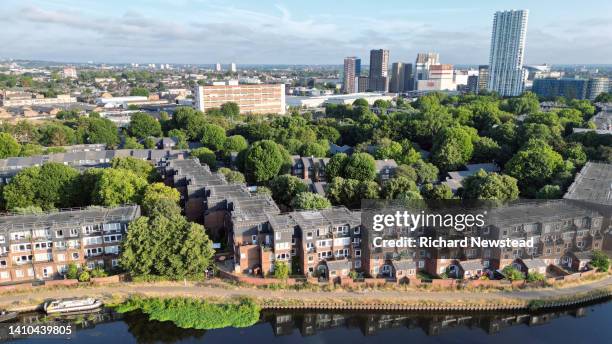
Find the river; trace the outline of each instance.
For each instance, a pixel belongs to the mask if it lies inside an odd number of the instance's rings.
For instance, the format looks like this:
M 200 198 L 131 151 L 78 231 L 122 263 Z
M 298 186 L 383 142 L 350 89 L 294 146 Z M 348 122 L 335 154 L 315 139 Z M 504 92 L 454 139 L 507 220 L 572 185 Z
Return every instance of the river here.
M 68 343 L 106 344 L 125 343 L 194 343 L 203 342 L 208 344 L 221 343 L 334 343 L 338 344 L 375 343 L 497 343 L 525 344 L 530 343 L 612 343 L 612 301 L 568 309 L 536 312 L 474 313 L 442 313 L 424 312 L 380 313 L 352 313 L 309 311 L 305 312 L 263 311 L 259 323 L 247 328 L 228 328 L 212 330 L 191 330 L 181 329 L 168 322 L 149 321 L 146 316 L 138 312 L 118 314 L 108 310 L 80 317 L 75 320 L 79 323 L 77 333 Z M 53 343 L 66 343 L 65 339 L 47 339 L 43 341 L 26 338 L 14 342 Z M 26 314 L 18 321 L 35 323 L 45 318 L 39 314 Z

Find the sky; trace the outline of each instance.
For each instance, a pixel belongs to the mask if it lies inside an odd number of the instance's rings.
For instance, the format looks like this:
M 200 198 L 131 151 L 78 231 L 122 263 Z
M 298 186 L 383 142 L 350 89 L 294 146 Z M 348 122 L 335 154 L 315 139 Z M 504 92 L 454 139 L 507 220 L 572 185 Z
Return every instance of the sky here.
M 238 64 L 341 64 L 344 56 L 360 56 L 364 64 L 368 64 L 370 49 L 390 49 L 390 61 L 412 62 L 420 51 L 439 51 L 441 63 L 462 64 L 486 64 L 488 59 L 492 20 L 495 10 L 529 9 L 529 16 L 525 59 L 527 64 L 612 64 L 612 0 L 571 1 L 567 0 L 547 0 L 515 1 L 511 0 L 429 1 L 391 0 L 307 0 L 281 1 L 255 0 L 0 0 L 0 58 L 28 59 L 69 62 L 146 63 L 188 63 L 205 64 L 234 62 Z

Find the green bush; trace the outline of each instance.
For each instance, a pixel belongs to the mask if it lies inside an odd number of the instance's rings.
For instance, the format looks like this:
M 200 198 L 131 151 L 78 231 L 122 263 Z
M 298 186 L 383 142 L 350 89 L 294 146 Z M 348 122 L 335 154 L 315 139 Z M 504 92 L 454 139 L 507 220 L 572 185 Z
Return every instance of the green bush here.
M 124 303 L 116 307 L 117 312 L 124 313 L 139 310 L 143 313 L 148 315 L 150 320 L 165 321 L 170 321 L 180 328 L 207 329 L 214 329 L 228 327 L 247 327 L 253 325 L 259 320 L 260 314 L 260 307 L 253 301 L 249 299 L 240 299 L 237 303 L 217 304 L 211 303 L 204 300 L 200 300 L 185 298 L 162 299 L 158 298 L 131 298 Z
M 91 277 L 95 278 L 106 277 L 108 276 L 108 274 L 103 268 L 98 266 L 91 270 Z
M 78 275 L 78 281 L 81 282 L 87 282 L 89 281 L 91 277 L 89 272 L 85 270 Z
M 69 264 L 67 269 L 66 276 L 69 279 L 77 279 L 79 274 L 79 270 L 77 265 L 73 263 Z
M 601 251 L 593 251 L 592 258 L 590 264 L 599 271 L 602 272 L 608 271 L 610 264 L 610 259 Z
M 274 277 L 278 279 L 286 279 L 289 277 L 290 271 L 288 264 L 284 262 L 280 261 L 276 261 L 274 265 Z
M 527 281 L 530 282 L 536 282 L 543 281 L 545 280 L 545 276 L 543 274 L 536 272 L 529 272 L 527 276 Z
M 524 279 L 524 274 L 514 267 L 510 265 L 507 265 L 502 271 L 503 275 L 509 280 L 511 281 L 515 281 Z

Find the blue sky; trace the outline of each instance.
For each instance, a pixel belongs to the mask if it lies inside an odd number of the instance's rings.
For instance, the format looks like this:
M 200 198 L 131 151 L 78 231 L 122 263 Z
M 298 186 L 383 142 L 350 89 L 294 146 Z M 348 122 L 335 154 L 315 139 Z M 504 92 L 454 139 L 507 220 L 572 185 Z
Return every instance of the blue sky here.
M 3 38 L 0 48 L 0 58 L 40 59 L 62 61 L 201 63 L 280 64 L 341 64 L 344 56 L 360 55 L 367 64 L 369 50 L 375 48 L 389 48 L 391 61 L 413 61 L 418 51 L 438 51 L 443 63 L 464 64 L 487 63 L 492 17 L 496 10 L 529 8 L 526 59 L 527 63 L 612 63 L 612 0 L 571 1 L 563 0 L 502 1 L 498 0 L 479 1 L 357 1 L 332 0 L 284 1 L 253 0 L 235 1 L 209 0 L 0 0 L 0 28 Z

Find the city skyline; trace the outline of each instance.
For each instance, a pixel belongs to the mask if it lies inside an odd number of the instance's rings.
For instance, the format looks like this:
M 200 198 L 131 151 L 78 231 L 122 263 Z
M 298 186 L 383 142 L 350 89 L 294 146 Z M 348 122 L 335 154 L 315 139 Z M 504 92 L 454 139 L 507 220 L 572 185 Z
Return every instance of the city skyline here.
M 0 4 L 0 18 L 5 24 L 5 40 L 0 58 L 79 62 L 91 61 L 112 63 L 147 62 L 210 64 L 222 61 L 246 64 L 339 64 L 344 56 L 368 57 L 370 48 L 390 49 L 390 61 L 412 61 L 419 51 L 435 51 L 440 53 L 442 63 L 461 64 L 487 64 L 492 23 L 491 18 L 495 12 L 515 8 L 531 10 L 525 58 L 526 64 L 546 63 L 553 64 L 612 64 L 611 23 L 612 4 L 602 1 L 590 4 L 589 8 L 572 8 L 569 2 L 542 1 L 537 3 L 521 1 L 494 5 L 483 1 L 471 3 L 469 7 L 458 8 L 455 3 L 444 1 L 435 5 L 389 2 L 382 4 L 354 3 L 347 9 L 339 4 L 324 4 L 320 1 L 303 4 L 264 1 L 254 4 L 238 0 L 229 5 L 217 1 L 132 1 L 128 5 L 111 0 L 103 3 L 64 0 L 51 3 L 38 0 L 17 1 L 7 0 Z M 558 17 L 568 18 L 560 25 Z

